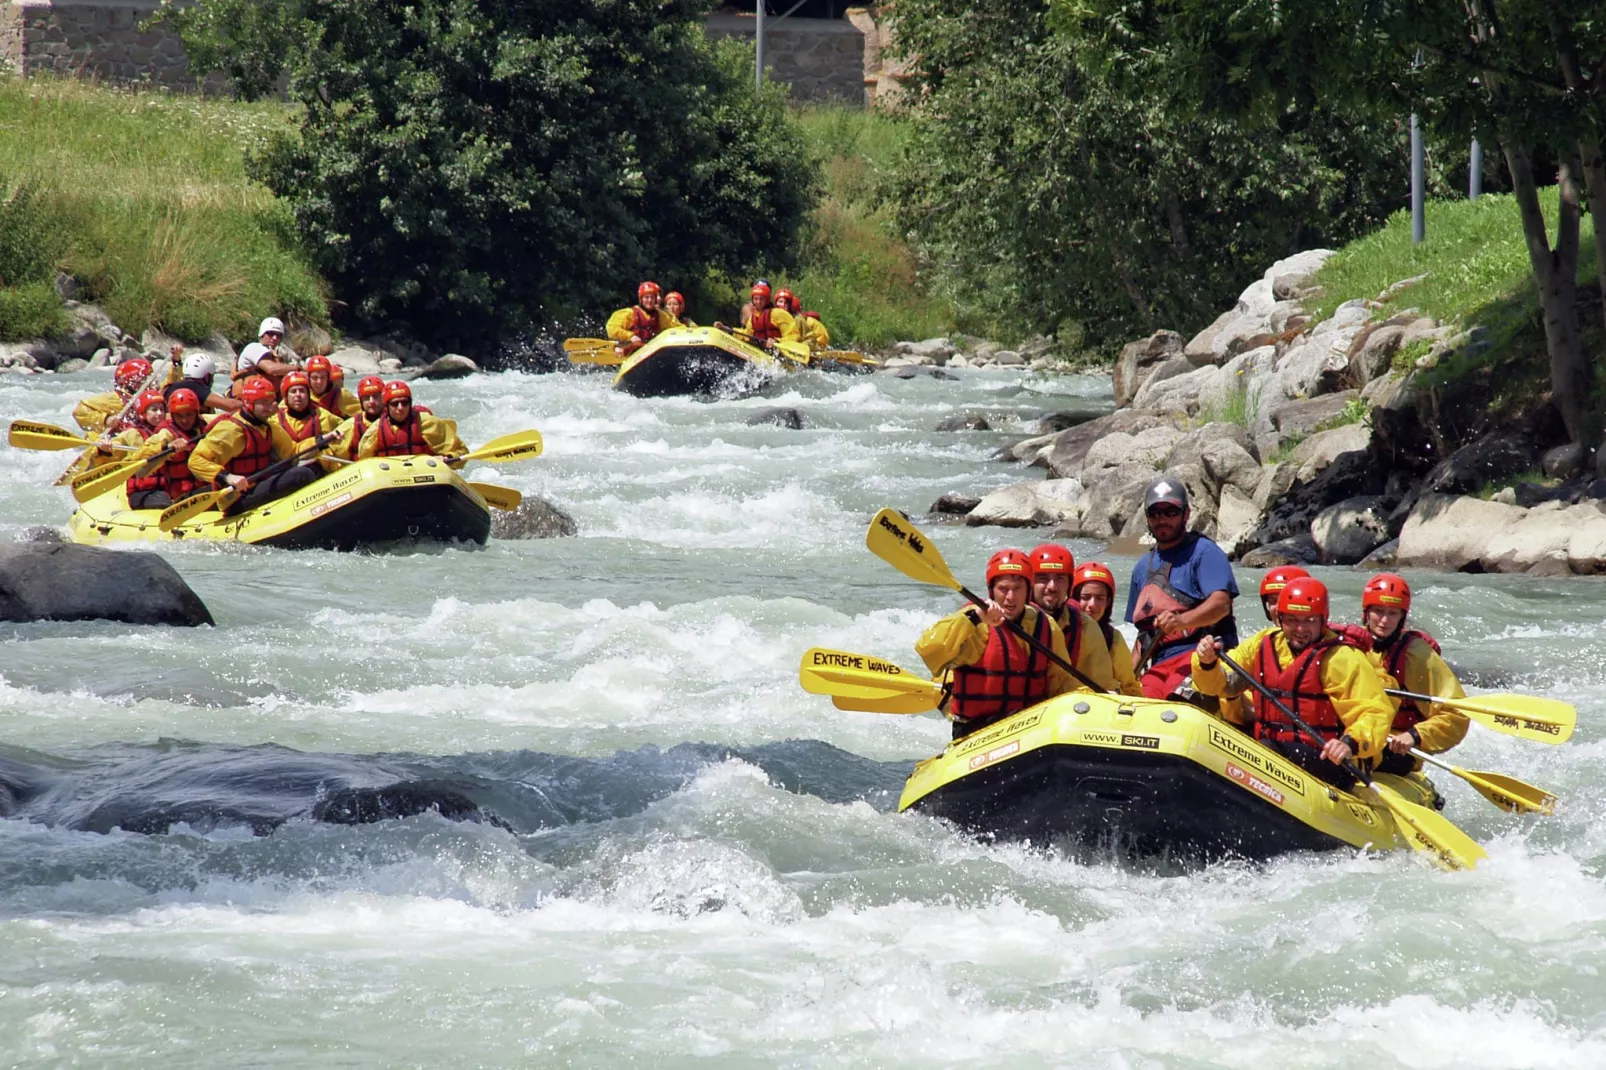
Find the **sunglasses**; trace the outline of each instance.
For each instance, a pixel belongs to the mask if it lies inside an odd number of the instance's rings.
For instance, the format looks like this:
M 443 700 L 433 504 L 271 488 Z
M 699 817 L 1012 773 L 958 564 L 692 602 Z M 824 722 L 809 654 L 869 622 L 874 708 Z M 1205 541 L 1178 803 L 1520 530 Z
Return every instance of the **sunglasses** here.
M 1147 515 L 1151 517 L 1164 518 L 1179 518 L 1182 514 L 1182 510 L 1175 506 L 1158 506 L 1147 510 Z

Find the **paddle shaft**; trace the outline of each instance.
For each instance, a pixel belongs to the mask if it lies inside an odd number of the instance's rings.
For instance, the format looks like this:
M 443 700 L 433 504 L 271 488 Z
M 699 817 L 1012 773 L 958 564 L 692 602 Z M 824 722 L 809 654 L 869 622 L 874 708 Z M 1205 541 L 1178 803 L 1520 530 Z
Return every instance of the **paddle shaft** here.
M 244 487 L 228 486 L 214 502 L 220 512 L 262 481 L 314 457 L 341 435 L 338 428 L 314 439 L 312 446 L 270 465 L 266 468 L 245 478 Z
M 1080 671 L 1067 660 L 1060 657 L 1047 645 L 1042 643 L 1026 631 L 1016 620 L 1006 619 L 1005 624 L 1007 629 L 1062 668 L 1086 686 L 1098 693 L 1110 693 L 1109 691 Z M 958 593 L 980 608 L 987 609 L 988 602 L 981 598 L 961 584 L 956 589 Z M 1039 607 L 1039 612 L 1046 612 Z
M 1245 670 L 1223 651 L 1218 651 L 1218 657 L 1221 662 L 1247 681 L 1260 695 L 1269 701 L 1294 724 L 1314 741 L 1319 752 L 1325 745 L 1326 741 L 1290 708 L 1256 678 Z M 1372 786 L 1371 778 L 1352 760 L 1347 759 L 1340 765 L 1367 786 Z

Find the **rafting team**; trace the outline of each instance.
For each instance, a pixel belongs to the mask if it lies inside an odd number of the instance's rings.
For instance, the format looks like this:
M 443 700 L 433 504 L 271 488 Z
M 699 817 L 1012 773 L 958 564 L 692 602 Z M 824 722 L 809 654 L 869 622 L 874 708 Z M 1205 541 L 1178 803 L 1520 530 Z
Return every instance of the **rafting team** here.
M 85 431 L 100 438 L 74 468 L 82 472 L 108 463 L 168 455 L 165 463 L 148 474 L 129 479 L 126 488 L 131 509 L 163 509 L 190 495 L 234 486 L 244 492 L 225 512 L 233 513 L 253 508 L 301 488 L 342 464 L 371 457 L 436 455 L 455 468 L 468 451 L 451 420 L 436 417 L 426 408 L 414 405 L 409 384 L 370 376 L 360 379 L 355 394 L 343 387 L 343 370 L 326 356 L 316 355 L 302 363 L 281 347 L 286 327 L 276 316 L 261 322 L 258 341 L 241 349 L 226 393 L 213 392 L 216 363 L 207 354 L 185 354 L 174 345 L 168 381 L 161 389 L 151 388 L 155 375 L 151 362 L 139 357 L 116 366 L 113 390 L 83 399 L 72 415 Z M 306 453 L 305 460 L 268 476 L 260 475 L 276 463 Z
M 1140 634 L 1136 655 L 1110 621 L 1117 590 L 1112 570 L 1094 561 L 1077 566 L 1069 549 L 1057 544 L 997 551 L 986 564 L 987 606 L 966 608 L 938 621 L 920 636 L 915 649 L 945 687 L 944 709 L 953 721 L 956 739 L 1055 695 L 1091 687 L 1133 696 L 1187 700 L 1247 732 L 1319 777 L 1347 791 L 1355 777 L 1342 766 L 1352 759 L 1370 770 L 1404 775 L 1422 766 L 1409 752 L 1441 753 L 1462 742 L 1470 725 L 1457 711 L 1391 698 L 1384 689 L 1463 699 L 1464 692 L 1432 636 L 1406 625 L 1412 593 L 1402 576 L 1380 572 L 1363 587 L 1361 625 L 1333 623 L 1327 587 L 1298 566 L 1274 568 L 1261 580 L 1260 597 L 1269 626 L 1240 642 L 1232 604 L 1240 592 L 1226 555 L 1210 538 L 1188 531 L 1189 499 L 1181 482 L 1162 476 L 1148 487 L 1144 502 L 1146 522 L 1156 544 L 1133 568 L 1125 616 Z M 1223 651 L 1322 737 L 1319 749 L 1281 709 L 1224 666 Z M 1074 674 L 1006 629 L 1010 621 L 1076 670 Z
M 761 278 L 750 288 L 749 301 L 740 311 L 740 326 L 734 329 L 716 321 L 714 326 L 768 347 L 779 341 L 802 343 L 814 350 L 829 348 L 830 335 L 817 312 L 802 310 L 801 302 L 791 289 L 782 288 L 772 294 L 771 285 Z M 680 327 L 690 328 L 698 326 L 686 316 L 686 302 L 681 294 L 673 291 L 664 296 L 658 282 L 645 281 L 639 284 L 636 304 L 614 312 L 607 321 L 606 334 L 615 344 L 614 351 L 621 358 L 629 355 L 665 330 Z

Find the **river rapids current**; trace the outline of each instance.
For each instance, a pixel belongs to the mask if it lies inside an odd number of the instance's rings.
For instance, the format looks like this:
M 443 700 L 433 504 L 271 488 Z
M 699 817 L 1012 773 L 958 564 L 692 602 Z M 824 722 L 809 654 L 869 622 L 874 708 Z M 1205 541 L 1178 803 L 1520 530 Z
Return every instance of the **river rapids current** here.
M 983 843 L 895 807 L 904 776 L 949 735 L 941 719 L 842 712 L 797 687 L 798 655 L 812 645 L 867 651 L 917 668 L 911 642 L 954 596 L 907 580 L 863 549 L 865 522 L 882 505 L 920 514 L 944 491 L 981 492 L 1033 474 L 988 458 L 1047 412 L 1108 400 L 1108 380 L 961 371 L 957 382 L 800 374 L 743 401 L 639 400 L 611 392 L 605 376 L 497 374 L 415 388 L 424 403 L 458 419 L 470 445 L 533 425 L 545 434 L 545 457 L 473 474 L 551 499 L 578 519 L 579 538 L 348 554 L 191 545 L 161 548 L 214 612 L 217 627 L 191 630 L 100 624 L 0 625 L 0 784 L 18 800 L 0 827 L 0 1066 L 772 1066 L 1197 1068 L 1202 1067 L 1606 1067 L 1606 740 L 1606 589 L 1600 581 L 1416 574 L 1413 619 L 1437 634 L 1469 684 L 1562 697 L 1579 705 L 1581 728 L 1566 747 L 1540 747 L 1475 727 L 1454 761 L 1519 776 L 1561 796 L 1556 817 L 1510 817 L 1443 774 L 1448 816 L 1489 848 L 1475 873 L 1442 874 L 1412 856 L 1335 852 L 1192 870 Z M 49 484 L 71 455 L 0 449 L 0 539 L 67 519 L 70 496 Z M 108 375 L 0 378 L 0 416 L 69 424 L 72 403 Z M 961 576 L 977 581 L 986 552 L 1035 533 L 925 525 Z M 466 800 L 478 810 L 384 817 L 383 806 L 414 797 Z M 1346 615 L 1356 614 L 1362 573 L 1322 569 Z M 994 432 L 933 432 L 956 409 L 986 412 Z M 745 424 L 770 405 L 796 406 L 805 430 Z M 365 805 L 381 820 L 337 824 L 330 813 Z M 1252 595 L 1238 603 L 1245 626 L 1259 618 Z M 1106 556 L 1124 582 L 1132 560 Z M 1079 561 L 1105 548 L 1075 541 Z

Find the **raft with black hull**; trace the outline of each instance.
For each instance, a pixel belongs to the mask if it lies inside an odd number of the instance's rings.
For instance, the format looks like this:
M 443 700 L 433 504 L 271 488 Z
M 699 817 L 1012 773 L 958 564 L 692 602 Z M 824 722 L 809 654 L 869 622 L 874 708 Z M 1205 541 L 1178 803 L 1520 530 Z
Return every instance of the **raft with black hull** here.
M 728 332 L 714 328 L 674 328 L 660 333 L 625 360 L 615 378 L 614 388 L 639 397 L 722 394 L 756 387 L 768 378 L 794 369 L 797 364 L 774 356 Z
M 122 487 L 82 504 L 68 522 L 72 541 L 88 545 L 172 540 L 249 543 L 288 549 L 327 549 L 347 551 L 364 546 L 405 540 L 487 542 L 490 530 L 490 507 L 459 474 L 434 456 L 372 458 L 344 466 L 292 494 L 227 518 L 208 510 L 169 532 L 159 530 L 160 509 L 130 510 Z
M 1000 840 L 1113 849 L 1126 855 L 1203 862 L 1233 857 L 1260 860 L 1288 851 L 1350 849 L 1392 850 L 1408 847 L 1390 810 L 1364 786 L 1351 793 L 1339 791 L 1237 729 L 1186 703 L 1074 692 L 1042 703 L 950 744 L 943 753 L 918 765 L 906 784 L 899 808 L 945 819 L 971 832 Z M 1424 776 L 1378 778 L 1410 801 L 1433 806 L 1434 789 Z

